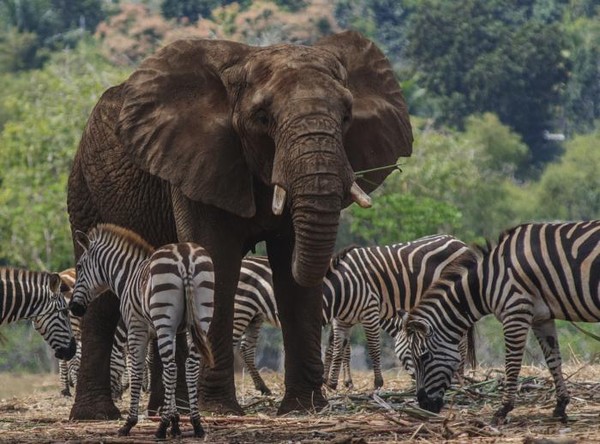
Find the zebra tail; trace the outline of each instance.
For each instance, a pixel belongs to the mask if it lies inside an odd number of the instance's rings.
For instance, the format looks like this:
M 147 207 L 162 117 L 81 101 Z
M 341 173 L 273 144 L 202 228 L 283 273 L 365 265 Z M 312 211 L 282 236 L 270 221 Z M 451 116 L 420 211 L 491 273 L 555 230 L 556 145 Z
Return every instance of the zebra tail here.
M 470 367 L 474 369 L 477 365 L 476 350 L 476 344 L 475 340 L 476 332 L 475 323 L 467 329 L 466 334 L 467 345 L 466 358 L 466 362 Z
M 212 368 L 214 365 L 214 359 L 207 335 L 202 329 L 200 325 L 200 317 L 198 316 L 194 299 L 194 287 L 190 279 L 186 279 L 185 286 L 185 292 L 187 325 L 188 327 L 193 341 L 203 359 L 205 364 Z

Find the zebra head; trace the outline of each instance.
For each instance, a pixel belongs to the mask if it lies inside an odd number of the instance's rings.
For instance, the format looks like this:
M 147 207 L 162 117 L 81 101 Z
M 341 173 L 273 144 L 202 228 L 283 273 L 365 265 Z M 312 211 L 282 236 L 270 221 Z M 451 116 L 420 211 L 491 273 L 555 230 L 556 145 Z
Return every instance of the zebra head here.
M 83 252 L 79 258 L 76 267 L 76 279 L 69 305 L 69 309 L 74 316 L 81 317 L 85 314 L 88 304 L 99 294 L 106 289 L 106 284 L 99 276 L 99 265 L 98 261 L 99 255 L 94 253 L 94 241 L 93 237 L 94 231 L 93 229 L 89 236 L 81 231 L 75 231 L 75 239 L 82 248 Z
M 44 311 L 32 319 L 34 327 L 43 337 L 55 352 L 55 357 L 62 360 L 69 360 L 75 355 L 77 348 L 76 341 L 73 335 L 66 301 L 61 292 L 61 280 L 58 274 L 54 273 L 50 275 L 48 289 L 50 293 L 49 301 Z
M 415 370 L 413 361 L 409 350 L 405 331 L 403 327 L 404 323 L 404 314 L 407 313 L 403 310 L 399 310 L 397 315 L 393 316 L 389 321 L 392 327 L 395 354 L 400 361 L 404 369 L 411 377 L 415 378 Z
M 438 413 L 443 406 L 443 397 L 446 390 L 450 385 L 452 377 L 459 365 L 461 360 L 458 348 L 458 344 L 447 340 L 437 330 L 433 328 L 428 320 L 411 316 L 405 319 L 405 330 L 407 343 L 414 365 L 417 394 L 417 399 L 420 407 L 433 412 Z

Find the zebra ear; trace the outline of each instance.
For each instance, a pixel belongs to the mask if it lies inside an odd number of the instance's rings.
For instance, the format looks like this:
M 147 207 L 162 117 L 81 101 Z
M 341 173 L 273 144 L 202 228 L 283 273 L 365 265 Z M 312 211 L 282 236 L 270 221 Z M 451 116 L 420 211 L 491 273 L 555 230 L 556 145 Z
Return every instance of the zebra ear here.
M 77 243 L 82 247 L 84 251 L 87 251 L 89 247 L 90 242 L 89 238 L 86 233 L 83 232 L 77 229 L 74 233 L 74 238 Z
M 419 334 L 425 336 L 431 336 L 432 333 L 430 324 L 427 321 L 419 319 L 412 319 L 407 321 L 406 327 L 407 333 Z
M 51 273 L 49 282 L 50 288 L 53 293 L 57 293 L 61 288 L 61 282 L 60 276 L 56 273 Z
M 408 311 L 407 311 L 403 309 L 398 309 L 397 311 L 397 315 L 401 320 L 402 324 L 406 324 L 408 320 L 408 315 L 409 315 Z

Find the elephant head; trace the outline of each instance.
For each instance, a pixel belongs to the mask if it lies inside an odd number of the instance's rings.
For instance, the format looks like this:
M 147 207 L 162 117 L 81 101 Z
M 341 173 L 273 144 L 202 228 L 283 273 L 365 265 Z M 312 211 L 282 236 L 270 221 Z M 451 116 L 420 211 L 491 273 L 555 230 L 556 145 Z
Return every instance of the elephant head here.
M 327 269 L 334 247 L 341 210 L 353 200 L 364 206 L 369 205 L 369 198 L 362 189 L 369 193 L 386 177 L 390 170 L 371 172 L 356 183 L 354 172 L 394 164 L 399 156 L 410 156 L 412 149 L 412 134 L 407 109 L 388 60 L 374 44 L 356 32 L 346 32 L 323 39 L 312 46 L 281 45 L 266 47 L 254 47 L 228 41 L 183 40 L 172 43 L 145 61 L 124 84 L 123 99 L 116 131 L 139 167 L 177 186 L 188 199 L 212 205 L 242 217 L 253 217 L 257 209 L 253 187 L 256 180 L 273 187 L 273 212 L 278 215 L 288 208 L 294 225 L 295 243 L 292 271 L 297 282 L 305 287 L 319 284 Z

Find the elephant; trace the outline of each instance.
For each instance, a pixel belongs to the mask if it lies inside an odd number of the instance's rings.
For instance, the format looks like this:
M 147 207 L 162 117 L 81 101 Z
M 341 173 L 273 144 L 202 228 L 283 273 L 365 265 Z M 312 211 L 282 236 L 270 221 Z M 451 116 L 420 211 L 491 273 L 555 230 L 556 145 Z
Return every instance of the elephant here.
M 353 30 L 324 37 L 311 46 L 284 44 L 262 47 L 221 40 L 186 39 L 170 43 L 145 60 L 124 82 L 105 91 L 91 113 L 83 133 L 68 182 L 68 210 L 72 233 L 85 232 L 97 223 L 113 223 L 135 231 L 155 247 L 172 242 L 194 241 L 208 250 L 215 267 L 215 312 L 208 335 L 215 359 L 214 368 L 204 367 L 199 392 L 203 410 L 242 413 L 235 395 L 232 340 L 233 302 L 243 256 L 264 240 L 272 271 L 277 304 L 281 319 L 285 352 L 285 392 L 277 413 L 317 410 L 328 404 L 322 392 L 323 365 L 321 359 L 321 284 L 334 249 L 341 210 L 354 202 L 369 207 L 369 193 L 379 186 L 392 170 L 399 157 L 411 156 L 413 139 L 407 107 L 389 61 L 375 44 Z M 111 398 L 108 366 L 113 333 L 118 317 L 115 295 L 106 295 L 91 303 L 83 320 L 82 361 L 71 419 L 116 418 L 119 414 Z M 159 389 L 153 387 L 149 408 L 160 403 Z M 74 242 L 76 260 L 82 252 Z

